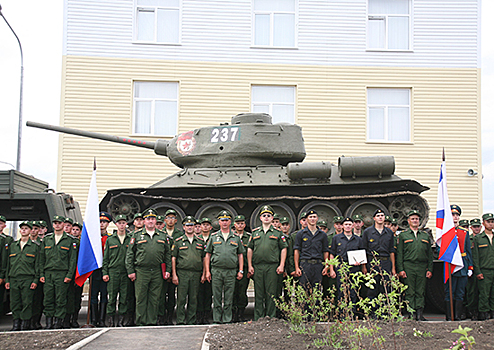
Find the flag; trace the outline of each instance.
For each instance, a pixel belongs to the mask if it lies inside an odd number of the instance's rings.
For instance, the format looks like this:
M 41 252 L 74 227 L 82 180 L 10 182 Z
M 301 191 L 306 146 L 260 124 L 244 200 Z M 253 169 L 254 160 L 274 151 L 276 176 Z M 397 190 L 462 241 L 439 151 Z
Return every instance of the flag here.
M 103 255 L 101 241 L 100 230 L 99 211 L 98 194 L 96 184 L 96 165 L 94 168 L 90 184 L 86 207 L 85 216 L 82 229 L 78 259 L 75 279 L 75 283 L 81 287 L 94 270 L 102 267 Z
M 436 244 L 440 247 L 439 256 L 439 260 L 452 264 L 454 271 L 455 272 L 463 268 L 463 262 L 454 224 L 447 191 L 446 172 L 446 165 L 444 160 L 441 165 L 438 190 L 436 220 Z M 447 263 L 445 271 L 445 283 L 449 277 L 448 268 L 449 270 L 449 265 Z

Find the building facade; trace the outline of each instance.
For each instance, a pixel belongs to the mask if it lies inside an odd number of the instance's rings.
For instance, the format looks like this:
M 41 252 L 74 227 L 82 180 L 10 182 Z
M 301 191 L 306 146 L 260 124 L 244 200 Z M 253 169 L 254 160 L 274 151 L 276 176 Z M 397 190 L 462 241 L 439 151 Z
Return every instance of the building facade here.
M 147 140 L 170 139 L 177 134 L 200 127 L 227 122 L 236 114 L 250 111 L 271 113 L 274 122 L 296 123 L 302 127 L 307 154 L 306 161 L 337 161 L 339 156 L 395 155 L 397 176 L 414 179 L 431 189 L 423 194 L 434 213 L 439 170 L 443 147 L 446 152 L 450 201 L 462 207 L 468 219 L 482 213 L 482 178 L 468 175 L 469 168 L 481 174 L 480 105 L 480 0 L 323 0 L 98 0 L 65 0 L 64 49 L 60 122 L 62 126 Z M 94 156 L 98 165 L 98 187 L 101 198 L 108 189 L 148 186 L 180 170 L 165 157 L 159 157 L 149 150 L 61 134 L 59 152 L 58 189 L 73 194 L 84 208 Z

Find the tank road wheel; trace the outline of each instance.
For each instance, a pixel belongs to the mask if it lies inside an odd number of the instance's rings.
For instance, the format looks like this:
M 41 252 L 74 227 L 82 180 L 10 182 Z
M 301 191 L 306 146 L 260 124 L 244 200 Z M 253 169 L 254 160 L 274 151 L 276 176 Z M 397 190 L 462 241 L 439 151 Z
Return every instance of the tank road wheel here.
M 409 211 L 414 210 L 418 210 L 422 215 L 420 222 L 420 228 L 423 228 L 427 223 L 428 219 L 429 207 L 426 201 L 422 197 L 414 195 L 402 195 L 404 196 L 399 196 L 392 200 L 389 206 L 390 217 L 397 219 L 400 229 L 403 230 L 408 227 L 407 219 L 407 215 Z
M 212 202 L 204 205 L 199 208 L 196 213 L 195 216 L 196 219 L 200 219 L 206 217 L 208 217 L 212 222 L 213 230 L 219 230 L 219 225 L 217 215 L 220 211 L 224 210 L 228 210 L 232 215 L 232 222 L 233 224 L 233 219 L 237 214 L 236 210 L 230 205 L 226 203 L 216 202 Z
M 338 206 L 333 203 L 324 201 L 312 201 L 305 205 L 300 211 L 298 215 L 297 226 L 301 230 L 300 223 L 300 215 L 304 212 L 311 210 L 315 210 L 318 214 L 320 220 L 324 220 L 327 221 L 328 227 L 331 230 L 333 227 L 333 220 L 334 216 L 340 216 L 342 215 L 341 211 Z
M 376 210 L 380 209 L 384 211 L 387 216 L 388 214 L 388 210 L 383 204 L 376 200 L 370 199 L 363 199 L 357 201 L 350 205 L 346 211 L 345 216 L 350 217 L 357 214 L 361 216 L 364 223 L 364 227 L 368 227 L 374 225 L 373 215 Z
M 257 227 L 261 226 L 261 222 L 259 218 L 259 213 L 262 207 L 266 205 L 270 205 L 277 214 L 281 217 L 288 217 L 290 221 L 290 225 L 292 232 L 295 228 L 295 225 L 292 223 L 295 223 L 296 217 L 292 209 L 286 204 L 282 202 L 277 201 L 275 202 L 266 202 L 261 204 L 255 208 L 250 217 L 250 229 L 252 230 Z
M 153 205 L 145 209 L 155 209 L 158 214 L 159 215 L 163 215 L 163 217 L 168 209 L 172 209 L 176 211 L 178 215 L 177 220 L 176 226 L 180 229 L 182 229 L 182 221 L 185 216 L 186 216 L 185 213 L 181 207 L 173 203 L 169 202 L 162 202 L 154 204 Z
M 129 196 L 123 195 L 112 197 L 108 205 L 108 210 L 113 217 L 122 214 L 127 216 L 128 223 L 133 221 L 133 217 L 136 213 L 140 212 L 140 206 L 138 202 L 135 198 Z

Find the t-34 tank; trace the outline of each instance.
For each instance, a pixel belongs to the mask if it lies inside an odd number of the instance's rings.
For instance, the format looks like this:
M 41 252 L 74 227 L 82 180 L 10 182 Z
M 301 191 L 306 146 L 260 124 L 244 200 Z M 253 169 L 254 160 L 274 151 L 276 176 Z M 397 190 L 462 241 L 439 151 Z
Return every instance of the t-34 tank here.
M 326 162 L 303 162 L 306 155 L 301 126 L 285 123 L 273 124 L 270 114 L 246 113 L 232 117 L 231 123 L 199 128 L 179 135 L 170 140 L 144 141 L 31 122 L 26 125 L 60 132 L 152 149 L 159 155 L 166 156 L 182 170 L 146 188 L 109 189 L 100 204 L 101 209 L 105 209 L 114 215 L 125 214 L 131 217 L 147 208 L 155 208 L 161 215 L 169 208 L 176 210 L 182 218 L 186 215 L 193 215 L 197 218 L 210 217 L 214 222 L 216 213 L 223 209 L 231 211 L 233 215 L 242 214 L 250 218 L 248 225 L 252 228 L 260 224 L 257 214 L 263 205 L 270 204 L 280 216 L 289 216 L 293 230 L 297 227 L 301 213 L 313 209 L 332 226 L 333 216 L 338 215 L 349 216 L 360 213 L 366 226 L 371 226 L 373 213 L 378 207 L 397 219 L 401 228 L 406 228 L 406 213 L 414 208 L 422 213 L 422 227 L 427 223 L 429 209 L 427 201 L 419 195 L 428 188 L 413 180 L 400 178 L 394 174 L 395 164 L 393 156 L 357 157 L 340 157 L 337 164 Z

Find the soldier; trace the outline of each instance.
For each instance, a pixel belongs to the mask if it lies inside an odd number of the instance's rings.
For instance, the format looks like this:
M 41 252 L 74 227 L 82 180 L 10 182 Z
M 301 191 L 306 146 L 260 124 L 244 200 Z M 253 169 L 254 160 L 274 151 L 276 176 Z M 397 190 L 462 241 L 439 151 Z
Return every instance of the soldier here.
M 463 267 L 461 270 L 454 272 L 451 276 L 452 288 L 452 292 L 454 303 L 454 316 L 455 320 L 466 319 L 466 313 L 463 309 L 463 301 L 469 276 L 472 276 L 473 272 L 473 262 L 470 238 L 467 230 L 459 226 L 461 212 L 461 208 L 457 205 L 451 205 L 452 216 L 456 235 L 458 239 L 459 246 L 463 262 Z M 446 320 L 451 321 L 450 292 L 449 283 L 445 283 L 444 288 L 445 292 L 446 312 Z M 452 266 L 449 264 L 445 264 L 445 268 Z
M 461 219 L 463 220 L 459 220 L 458 226 L 462 228 L 468 232 L 469 232 L 469 220 L 465 219 Z
M 307 227 L 307 214 L 306 212 L 302 212 L 300 215 L 299 223 L 300 225 L 300 229 L 305 229 L 303 228 Z
M 43 311 L 43 283 L 37 283 L 37 287 L 34 291 L 33 310 L 33 315 L 31 321 L 31 329 L 37 330 L 42 328 L 41 322 L 40 324 Z M 40 236 L 43 227 L 41 221 L 32 221 L 33 227 L 31 232 L 30 237 L 33 242 L 36 242 L 41 245 L 42 240 Z
M 135 286 L 133 281 L 130 281 L 128 286 L 127 317 L 127 322 L 123 325 L 128 326 L 135 326 L 135 306 L 136 308 L 135 299 Z M 133 217 L 133 223 L 134 229 L 129 235 L 132 239 L 134 232 L 141 230 L 144 226 L 144 220 L 141 213 L 136 213 Z M 162 307 L 164 311 L 164 302 L 162 306 L 160 303 L 160 308 Z
M 64 223 L 64 232 L 65 232 L 69 235 L 71 235 L 73 223 L 74 223 L 73 219 L 66 217 Z
M 194 228 L 194 234 L 198 237 L 200 237 L 202 234 L 202 226 L 200 221 L 198 220 L 196 220 Z
M 136 307 L 136 325 L 156 325 L 158 320 L 158 306 L 159 298 L 163 284 L 163 279 L 170 279 L 171 263 L 170 248 L 168 236 L 163 232 L 156 229 L 156 211 L 149 209 L 143 214 L 145 226 L 142 230 L 136 231 L 130 241 L 127 251 L 125 263 L 128 275 L 131 281 L 135 281 Z M 162 272 L 162 263 L 166 264 L 166 272 Z
M 43 238 L 47 232 L 47 225 L 46 221 L 43 220 L 39 221 L 41 228 L 38 234 L 38 236 L 40 239 L 44 239 Z
M 64 328 L 79 328 L 78 317 L 79 312 L 81 308 L 82 297 L 83 287 L 77 285 L 76 283 L 70 282 L 69 287 L 67 309 L 67 314 L 69 317 L 67 321 L 65 321 Z M 71 235 L 77 245 L 77 257 L 79 250 L 80 244 L 80 240 L 82 229 L 82 224 L 75 222 L 72 226 L 72 233 Z
M 247 252 L 249 271 L 248 277 L 253 276 L 255 293 L 255 302 L 254 319 L 257 320 L 263 316 L 276 317 L 276 309 L 274 299 L 278 297 L 278 275 L 282 275 L 284 271 L 288 245 L 284 234 L 272 226 L 274 210 L 268 205 L 262 207 L 259 213 L 262 225 L 253 230 L 251 238 L 248 244 L 248 250 Z
M 307 213 L 307 220 L 308 226 L 304 229 L 297 232 L 293 249 L 294 253 L 295 275 L 300 277 L 299 283 L 309 292 L 314 288 L 319 288 L 322 281 L 322 276 L 328 274 L 328 269 L 324 264 L 325 260 L 329 258 L 329 247 L 327 234 L 317 227 L 318 216 L 316 210 L 309 210 Z
M 343 220 L 346 219 L 342 216 L 334 216 L 333 219 L 334 232 L 331 234 L 333 237 L 337 234 L 343 233 Z
M 398 231 L 398 221 L 394 218 L 392 218 L 391 221 L 391 223 L 389 227 L 395 237 L 399 235 L 401 233 L 399 232 Z
M 354 223 L 353 228 L 353 233 L 358 236 L 361 236 L 362 234 L 362 229 L 364 225 L 364 221 L 363 223 L 361 216 L 358 214 L 356 214 L 352 216 L 352 218 Z
M 32 228 L 32 222 L 25 221 L 19 225 L 20 229 L 21 238 L 17 241 L 10 244 L 7 251 L 8 257 L 6 272 L 5 288 L 10 291 L 10 302 L 13 320 L 13 327 L 10 331 L 30 330 L 30 321 L 32 317 L 34 292 L 39 282 L 39 267 L 38 263 L 40 246 L 39 248 L 39 243 L 30 240 L 30 235 Z
M 356 235 L 352 232 L 354 225 L 353 219 L 349 217 L 344 219 L 342 224 L 343 228 L 343 232 L 334 236 L 332 240 L 331 248 L 329 258 L 333 259 L 337 256 L 340 263 L 344 263 L 352 265 L 349 271 L 350 275 L 362 270 L 366 274 L 366 266 L 360 262 L 355 263 L 348 260 L 348 251 L 363 250 L 363 243 L 362 238 Z M 344 296 L 344 290 L 342 286 L 340 271 L 330 264 L 329 268 L 330 272 L 329 273 L 331 278 L 336 279 L 336 283 L 338 294 L 338 299 L 341 300 Z M 350 289 L 350 299 L 354 304 L 357 302 L 357 291 L 354 289 Z M 355 316 L 356 306 L 354 305 L 352 312 Z
M 280 220 L 281 227 L 280 228 L 282 232 L 286 239 L 288 245 L 287 250 L 287 256 L 285 266 L 285 270 L 283 274 L 283 278 L 281 279 L 279 291 L 280 296 L 283 293 L 285 301 L 289 301 L 291 296 L 289 295 L 285 284 L 286 280 L 290 275 L 297 283 L 299 278 L 296 276 L 294 258 L 294 253 L 293 249 L 295 241 L 296 233 L 297 232 L 291 233 L 291 228 L 290 221 L 288 217 L 281 217 Z
M 478 281 L 474 270 L 474 275 L 468 277 L 468 281 L 466 289 L 466 296 L 464 304 L 467 310 L 467 317 L 469 317 L 474 321 L 478 319 L 478 304 L 479 300 Z M 472 256 L 473 258 L 474 237 L 481 233 L 482 229 L 482 224 L 480 218 L 476 218 L 469 221 L 472 232 L 470 235 L 470 239 L 472 247 Z
M 30 239 L 33 241 L 37 241 L 39 244 L 41 240 L 38 241 L 38 240 L 40 238 L 38 237 L 41 227 L 40 222 L 38 221 L 32 221 L 32 228 L 30 236 Z
M 244 316 L 245 308 L 247 307 L 248 303 L 247 291 L 250 279 L 247 276 L 247 274 L 243 274 L 242 278 L 240 280 L 236 280 L 235 283 L 233 311 L 233 322 L 244 322 L 245 320 Z M 246 253 L 247 251 L 247 245 L 251 236 L 251 233 L 245 231 L 246 225 L 245 220 L 245 216 L 241 215 L 237 215 L 234 220 L 235 233 L 240 239 L 244 248 L 243 261 L 244 263 L 243 270 L 246 271 L 248 270 L 248 265 Z
M 392 220 L 390 216 L 389 215 L 385 215 L 384 227 L 391 229 L 390 228 Z
M 273 221 L 272 224 L 276 229 L 280 230 L 281 225 L 280 221 L 280 217 L 276 212 L 273 217 Z
M 109 327 L 123 327 L 128 310 L 128 292 L 130 282 L 127 275 L 125 260 L 131 237 L 126 231 L 127 225 L 127 217 L 123 214 L 115 216 L 115 223 L 117 227 L 117 233 L 111 236 L 106 239 L 103 260 L 102 273 L 104 282 L 108 283 L 108 294 L 109 298 L 107 307 L 107 311 L 109 318 Z M 116 316 L 117 304 L 117 296 L 118 298 L 118 320 Z
M 367 270 L 378 272 L 378 274 L 375 278 L 376 284 L 373 289 L 368 288 L 367 296 L 372 300 L 376 298 L 379 294 L 384 292 L 385 285 L 389 282 L 390 277 L 396 275 L 395 262 L 395 253 L 394 236 L 391 230 L 384 227 L 385 214 L 382 209 L 377 209 L 374 213 L 373 217 L 374 221 L 374 225 L 364 230 L 362 237 L 365 251 L 366 249 L 368 263 Z M 372 264 L 373 259 L 376 259 L 377 265 Z
M 399 277 L 401 277 L 404 284 L 408 287 L 405 291 L 405 300 L 408 301 L 409 305 L 414 311 L 412 317 L 419 321 L 425 321 L 423 314 L 423 309 L 425 305 L 425 296 L 426 280 L 432 277 L 433 266 L 432 245 L 430 237 L 426 232 L 419 230 L 420 220 L 420 214 L 417 210 L 413 210 L 408 213 L 408 218 L 409 228 L 401 233 L 397 240 L 396 259 L 396 265 Z
M 0 318 L 4 316 L 5 312 L 4 307 L 4 300 L 5 288 L 4 284 L 5 276 L 5 272 L 7 264 L 8 257 L 6 251 L 9 244 L 13 242 L 13 238 L 10 236 L 3 233 L 4 228 L 5 230 L 7 220 L 5 216 L 0 215 L 0 249 L 0 265 Z
M 328 226 L 326 221 L 321 219 L 322 220 L 318 220 L 317 225 L 317 227 L 325 233 L 327 234 L 329 231 Z
M 238 236 L 234 235 L 230 228 L 232 215 L 227 211 L 223 209 L 217 216 L 220 226 L 220 230 L 213 234 L 207 244 L 204 262 L 204 277 L 207 281 L 211 281 L 214 301 L 213 314 L 213 319 L 214 323 L 230 323 L 232 320 L 232 313 L 233 299 L 235 284 L 235 276 L 237 280 L 242 279 L 244 273 L 243 268 L 244 264 L 243 259 L 244 248 L 242 242 Z
M 108 298 L 107 287 L 107 283 L 103 280 L 102 267 L 93 271 L 91 275 L 92 282 L 91 283 L 91 299 L 90 304 L 91 310 L 90 310 L 92 325 L 99 327 L 106 327 L 106 319 Z M 111 215 L 106 212 L 100 212 L 100 232 L 103 251 L 104 252 L 105 243 L 109 236 L 107 229 L 112 219 Z M 99 304 L 98 301 L 98 296 L 99 298 Z
M 69 284 L 73 279 L 75 272 L 77 260 L 77 245 L 75 241 L 64 232 L 64 217 L 57 215 L 53 217 L 52 222 L 54 233 L 45 236 L 41 245 L 40 264 L 40 282 L 44 284 L 44 311 L 46 318 L 46 329 L 59 329 L 63 327 L 63 322 L 66 312 L 67 296 Z
M 479 299 L 478 308 L 479 314 L 478 319 L 483 321 L 490 318 L 494 318 L 494 247 L 493 243 L 494 215 L 491 213 L 485 213 L 482 217 L 485 230 L 473 238 L 473 255 L 475 274 L 478 280 Z
M 171 281 L 163 280 L 163 287 L 161 291 L 158 314 L 159 315 L 158 319 L 160 325 L 173 325 L 173 316 L 176 303 L 176 285 Z M 172 209 L 168 209 L 165 213 L 165 230 L 172 244 L 177 238 L 182 237 L 183 233 L 179 228 L 176 227 L 177 219 L 177 212 Z
M 199 324 L 208 324 L 210 323 L 212 299 L 212 291 L 211 282 L 202 279 L 201 283 L 199 286 L 198 298 L 197 317 Z M 202 232 L 200 238 L 202 238 L 204 242 L 204 246 L 206 247 L 209 241 L 212 228 L 211 219 L 205 217 L 200 220 L 201 224 L 201 228 Z
M 165 227 L 164 216 L 160 215 L 157 216 L 156 228 L 162 231 L 163 231 Z
M 186 216 L 183 221 L 183 227 L 185 234 L 175 240 L 172 250 L 172 282 L 177 286 L 177 325 L 191 325 L 196 324 L 197 302 L 198 292 L 203 270 L 204 241 L 195 235 L 196 219 L 191 216 Z M 187 303 L 187 315 L 184 307 Z

